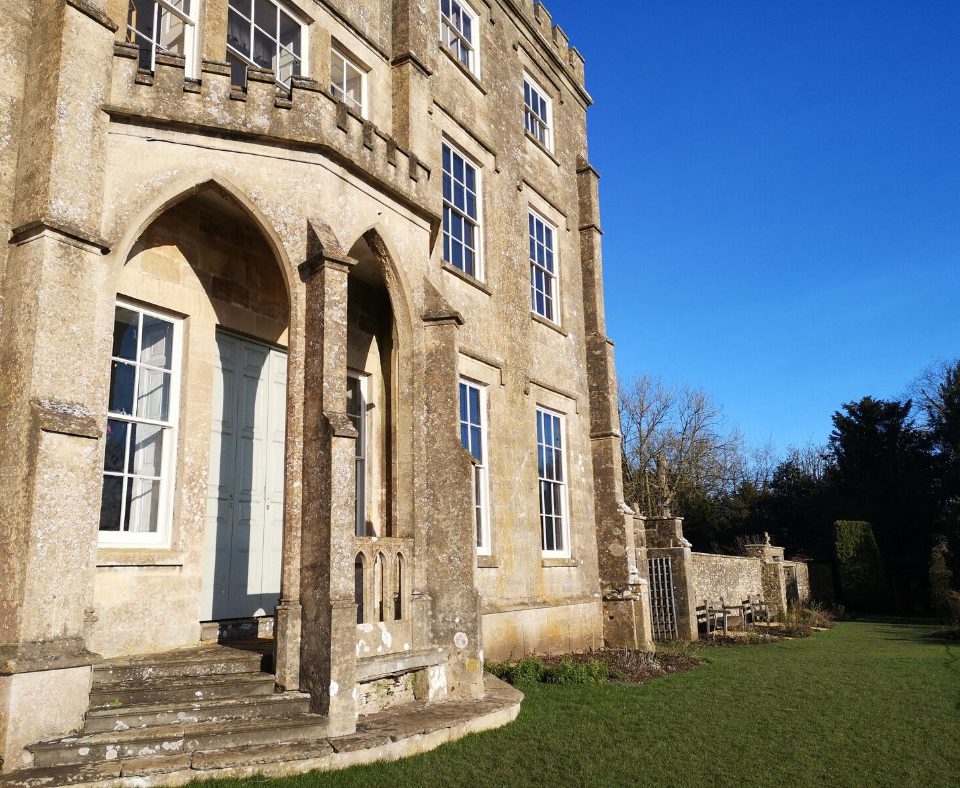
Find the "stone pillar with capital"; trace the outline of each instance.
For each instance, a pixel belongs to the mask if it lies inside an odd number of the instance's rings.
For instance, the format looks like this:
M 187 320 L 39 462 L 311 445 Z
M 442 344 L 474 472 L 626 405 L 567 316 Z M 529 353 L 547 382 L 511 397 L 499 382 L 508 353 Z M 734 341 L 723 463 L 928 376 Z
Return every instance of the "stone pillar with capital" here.
M 784 567 L 785 548 L 772 545 L 769 534 L 764 534 L 764 543 L 745 545 L 744 553 L 749 557 L 756 558 L 761 561 L 761 582 L 764 599 L 772 619 L 781 620 L 788 608 Z
M 447 651 L 447 689 L 450 696 L 479 697 L 483 695 L 483 679 L 480 600 L 474 581 L 476 542 L 473 505 L 473 465 L 470 455 L 459 442 L 459 413 L 458 332 L 464 318 L 449 306 L 429 282 L 425 282 L 426 307 L 422 315 L 424 336 L 421 360 L 420 410 L 425 416 L 417 427 L 416 448 L 419 469 L 416 475 L 417 511 L 415 530 L 415 591 L 424 594 L 431 600 L 430 635 L 433 643 Z
M 650 558 L 667 558 L 670 562 L 673 591 L 674 609 L 677 626 L 677 637 L 681 640 L 697 640 L 699 636 L 697 620 L 695 592 L 693 580 L 692 545 L 683 535 L 683 519 L 667 516 L 647 519 L 647 553 Z
M 78 730 L 88 705 L 93 663 L 99 658 L 86 649 L 87 626 L 92 605 L 99 522 L 108 365 L 113 309 L 107 242 L 102 239 L 102 203 L 108 118 L 99 108 L 109 97 L 115 24 L 106 16 L 99 1 L 29 3 L 31 66 L 23 84 L 15 190 L 4 280 L 0 328 L 0 696 L 0 769 L 7 772 L 30 763 L 23 746 Z M 82 87 L 68 75 L 84 74 Z
M 312 695 L 311 710 L 329 716 L 331 734 L 348 734 L 356 729 L 356 605 L 354 599 L 354 567 L 355 445 L 357 434 L 346 412 L 348 271 L 356 262 L 345 255 L 326 226 L 312 222 L 309 229 L 308 258 L 299 268 L 306 290 L 304 354 L 303 463 L 303 498 L 300 555 L 300 688 Z

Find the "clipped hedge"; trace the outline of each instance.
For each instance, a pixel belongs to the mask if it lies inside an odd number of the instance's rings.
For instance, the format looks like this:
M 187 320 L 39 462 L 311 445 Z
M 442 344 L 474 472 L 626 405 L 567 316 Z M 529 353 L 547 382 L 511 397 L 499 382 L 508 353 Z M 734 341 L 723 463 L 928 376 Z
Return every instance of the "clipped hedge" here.
M 864 521 L 836 521 L 835 526 L 835 546 L 839 585 L 842 598 L 849 607 L 858 612 L 881 612 L 888 608 L 887 585 L 879 551 L 871 524 Z

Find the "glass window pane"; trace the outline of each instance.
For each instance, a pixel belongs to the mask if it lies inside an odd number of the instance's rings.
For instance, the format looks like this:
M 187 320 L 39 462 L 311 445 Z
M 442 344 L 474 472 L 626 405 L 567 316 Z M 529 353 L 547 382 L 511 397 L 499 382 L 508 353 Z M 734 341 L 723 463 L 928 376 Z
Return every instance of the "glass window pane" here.
M 133 415 L 133 406 L 135 375 L 135 369 L 133 365 L 117 361 L 113 361 L 111 365 L 111 377 L 108 408 L 110 412 L 128 415 Z
M 141 33 L 148 39 L 154 40 L 154 18 L 155 4 L 154 0 L 130 0 L 128 8 L 128 26 Z
M 115 313 L 112 356 L 130 360 L 136 360 L 138 342 L 139 316 L 137 312 L 123 307 L 117 307 Z
M 281 48 L 276 61 L 275 70 L 276 79 L 281 82 L 286 83 L 293 77 L 300 74 L 300 60 L 286 48 Z
M 129 425 L 125 422 L 110 419 L 107 423 L 106 442 L 104 465 L 104 471 L 122 472 L 124 468 L 127 433 Z
M 159 502 L 159 481 L 140 479 L 131 479 L 129 483 L 127 511 L 128 531 L 135 533 L 156 533 L 158 528 Z
M 464 178 L 464 160 L 460 157 L 454 154 L 453 159 L 453 175 L 456 180 L 462 182 Z
M 171 381 L 171 373 L 141 367 L 140 373 L 136 415 L 140 418 L 162 421 L 166 421 L 169 416 Z
M 158 37 L 158 44 L 165 51 L 171 54 L 185 55 L 185 45 L 186 27 L 183 21 L 175 15 L 160 7 L 160 15 Z
M 235 12 L 231 10 L 228 16 L 228 27 L 227 38 L 228 44 L 239 52 L 248 57 L 250 56 L 250 43 L 251 27 L 250 22 L 242 18 Z
M 269 37 L 262 31 L 258 28 L 254 28 L 253 52 L 251 58 L 260 68 L 273 70 L 275 66 L 274 62 L 276 57 L 276 45 L 273 39 Z
M 470 436 L 471 444 L 470 449 L 472 454 L 477 461 L 483 463 L 482 449 L 481 432 L 478 426 L 470 427 Z
M 279 28 L 280 32 L 279 39 L 280 44 L 299 57 L 301 54 L 301 25 L 294 19 L 283 11 L 280 11 Z
M 142 424 L 133 424 L 131 434 L 128 472 L 138 475 L 159 477 L 162 473 L 163 428 L 155 426 Z
M 358 103 L 362 101 L 362 73 L 351 65 L 348 64 L 346 71 L 346 93 Z
M 254 5 L 254 20 L 256 24 L 273 37 L 277 36 L 277 22 L 278 8 L 268 0 L 255 0 Z
M 171 322 L 147 315 L 143 316 L 143 335 L 140 359 L 141 363 L 147 364 L 169 370 L 172 364 L 174 327 Z
M 123 495 L 123 477 L 115 476 L 104 476 L 103 483 L 100 516 L 99 531 L 120 531 L 121 504 Z
M 251 18 L 251 0 L 229 0 L 229 8 L 237 10 L 246 16 L 248 19 Z

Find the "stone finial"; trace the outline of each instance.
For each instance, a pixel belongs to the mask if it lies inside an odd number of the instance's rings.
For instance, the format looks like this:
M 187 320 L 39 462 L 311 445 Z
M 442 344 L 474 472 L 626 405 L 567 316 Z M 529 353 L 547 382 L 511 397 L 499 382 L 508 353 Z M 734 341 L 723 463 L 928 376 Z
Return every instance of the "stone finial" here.
M 671 510 L 671 505 L 673 498 L 673 494 L 669 484 L 667 460 L 663 452 L 657 454 L 656 463 L 657 465 L 656 486 L 656 507 L 659 517 L 663 519 L 667 519 L 672 517 Z

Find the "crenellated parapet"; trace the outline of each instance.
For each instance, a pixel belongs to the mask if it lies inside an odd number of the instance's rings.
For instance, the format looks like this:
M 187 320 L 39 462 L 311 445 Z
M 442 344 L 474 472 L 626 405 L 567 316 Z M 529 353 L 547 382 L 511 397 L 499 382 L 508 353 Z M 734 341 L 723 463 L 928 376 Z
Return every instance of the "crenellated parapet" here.
M 583 57 L 576 47 L 571 45 L 567 35 L 560 25 L 553 23 L 551 14 L 546 6 L 536 0 L 517 0 L 524 14 L 532 23 L 546 44 L 559 58 L 567 72 L 577 84 L 583 87 L 585 83 L 584 65 L 585 61 Z
M 203 60 L 200 80 L 186 77 L 184 58 L 158 54 L 154 73 L 139 70 L 137 45 L 117 42 L 114 46 L 112 91 L 104 110 L 115 120 L 124 120 L 255 142 L 262 141 L 292 149 L 320 153 L 430 221 L 440 222 L 435 207 L 440 203 L 439 182 L 431 178 L 431 169 L 414 153 L 399 146 L 396 140 L 331 96 L 317 80 L 294 76 L 289 89 L 278 85 L 272 71 L 249 68 L 246 89 L 233 87 L 228 63 Z

